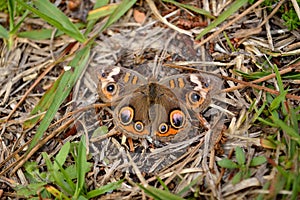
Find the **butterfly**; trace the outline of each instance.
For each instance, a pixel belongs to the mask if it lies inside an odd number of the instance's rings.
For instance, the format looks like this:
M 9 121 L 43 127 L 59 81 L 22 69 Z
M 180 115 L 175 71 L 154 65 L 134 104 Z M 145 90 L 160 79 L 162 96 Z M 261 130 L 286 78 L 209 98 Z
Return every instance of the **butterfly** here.
M 99 80 L 98 87 L 98 93 L 101 100 L 113 104 L 113 121 L 117 130 L 126 136 L 134 139 L 143 138 L 150 138 L 161 141 L 173 141 L 182 140 L 188 136 L 189 132 L 193 126 L 192 121 L 197 119 L 202 127 L 209 130 L 209 124 L 201 114 L 211 103 L 211 97 L 220 90 L 220 78 L 211 74 L 201 73 L 192 73 L 173 75 L 168 76 L 158 80 L 152 77 L 146 77 L 136 71 L 126 68 L 118 66 L 111 66 L 100 69 L 97 74 Z

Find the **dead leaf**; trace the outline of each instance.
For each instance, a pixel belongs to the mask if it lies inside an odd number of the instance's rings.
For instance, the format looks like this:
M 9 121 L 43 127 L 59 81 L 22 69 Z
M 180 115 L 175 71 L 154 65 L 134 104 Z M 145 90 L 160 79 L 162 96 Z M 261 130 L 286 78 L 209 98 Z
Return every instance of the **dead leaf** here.
M 145 20 L 146 16 L 145 17 L 145 13 L 138 11 L 140 10 L 134 9 L 133 16 L 136 22 L 140 24 L 143 24 Z

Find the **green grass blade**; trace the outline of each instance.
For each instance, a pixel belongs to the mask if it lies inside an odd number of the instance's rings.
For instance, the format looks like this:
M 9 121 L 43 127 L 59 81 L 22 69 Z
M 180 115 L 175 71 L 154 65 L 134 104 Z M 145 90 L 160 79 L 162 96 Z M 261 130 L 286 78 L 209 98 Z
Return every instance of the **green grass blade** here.
M 109 4 L 111 5 L 104 6 L 96 9 L 89 12 L 87 20 L 94 20 L 98 19 L 102 17 L 108 16 L 108 15 L 112 14 L 119 5 L 120 4 Z
M 108 20 L 105 25 L 100 29 L 103 30 L 104 30 L 119 19 L 136 3 L 136 0 L 123 0 L 110 16 Z
M 33 40 L 45 40 L 51 38 L 52 35 L 54 30 L 50 29 L 42 29 L 38 30 L 26 31 L 17 33 L 18 37 L 23 38 L 27 38 Z M 54 37 L 60 36 L 60 35 L 64 34 L 63 32 L 58 30 L 58 31 L 55 32 Z
M 89 12 L 87 21 L 88 21 L 86 28 L 86 30 L 84 34 L 85 36 L 89 34 L 94 27 L 94 26 L 97 21 L 96 19 L 94 20 L 90 20 L 89 17 L 91 12 L 94 12 L 92 11 L 90 12 Z M 104 6 L 108 4 L 109 2 L 109 0 L 98 0 L 97 2 L 96 0 L 95 6 L 94 4 L 93 10 L 97 10 L 96 9 Z
M 53 30 L 55 29 L 53 28 L 51 29 L 46 29 L 34 30 L 21 32 L 17 33 L 18 37 L 26 38 L 34 40 L 43 40 L 50 39 L 52 36 L 54 31 L 55 31 L 54 36 L 55 37 L 60 36 L 64 34 L 65 33 L 59 30 Z M 84 25 L 85 24 L 77 23 L 74 25 L 77 26 L 79 28 L 83 27 Z
M 145 191 L 145 193 L 154 198 L 154 199 L 167 200 L 171 200 L 169 199 L 176 200 L 184 200 L 183 198 L 179 196 L 164 190 L 158 189 L 154 187 L 150 186 L 145 187 L 139 184 L 138 186 Z
M 300 136 L 298 132 L 297 134 L 297 131 L 293 129 L 294 128 L 288 125 L 277 117 L 272 111 L 272 116 L 270 117 L 273 121 L 276 124 L 285 132 L 291 137 L 291 139 L 295 140 L 298 144 L 299 146 L 300 144 Z
M 286 80 L 292 79 L 293 80 L 300 80 L 300 73 L 296 73 L 292 72 L 293 73 L 288 73 L 284 75 L 283 76 L 282 78 Z
M 34 0 L 34 4 L 38 9 L 28 5 L 21 0 L 17 0 L 20 5 L 21 5 L 44 20 L 58 29 L 69 35 L 71 37 L 75 39 L 80 42 L 84 42 L 86 39 L 84 36 L 74 24 L 69 20 L 67 16 L 66 16 L 56 7 L 53 4 L 46 0 Z
M 233 3 L 232 4 L 229 8 L 220 14 L 216 20 L 215 20 L 204 29 L 196 38 L 196 40 L 198 40 L 206 34 L 211 30 L 227 19 L 228 17 L 234 13 L 241 7 L 246 3 L 249 1 L 247 0 L 238 0 Z
M 223 34 L 226 40 L 226 41 L 232 52 L 235 52 L 236 50 L 233 45 L 231 41 L 230 40 L 230 39 L 224 30 Z
M 97 0 L 95 3 L 95 7 L 93 8 L 97 8 L 107 5 L 109 2 L 109 0 Z
M 63 176 L 58 177 L 57 175 L 53 175 L 56 177 L 56 183 L 67 192 L 71 195 L 73 195 L 76 189 L 76 185 L 73 183 L 72 178 L 64 168 L 60 164 L 57 160 L 53 160 L 55 161 L 53 167 L 54 173 L 58 172 L 58 169 L 60 170 L 60 174 Z M 55 165 L 59 168 L 56 170 L 55 168 L 54 170 Z
M 7 2 L 8 6 L 9 18 L 9 23 L 10 27 L 9 27 L 11 31 L 14 27 L 14 25 L 15 19 L 14 21 L 15 7 L 16 9 L 15 5 L 15 1 L 13 0 L 8 0 Z
M 241 147 L 236 147 L 235 149 L 236 159 L 239 165 L 244 165 L 246 161 L 245 154 Z
M 198 183 L 199 183 L 199 182 L 203 177 L 200 176 L 198 177 L 193 180 L 180 191 L 179 190 L 178 195 L 182 195 L 187 192 L 191 190 L 192 187 Z
M 30 150 L 36 145 L 43 134 L 47 129 L 55 115 L 59 107 L 63 101 L 63 100 L 68 96 L 63 93 L 63 90 L 67 90 L 69 88 L 66 88 L 67 84 L 70 80 L 72 78 L 71 71 L 70 73 L 69 71 L 64 73 L 60 82 L 57 90 L 54 95 L 53 100 L 50 105 L 48 110 L 45 115 L 45 116 L 41 122 L 39 128 L 38 126 L 37 132 L 32 141 L 30 145 L 29 150 Z
M 284 88 L 281 76 L 278 69 L 277 65 L 273 64 L 275 65 L 272 65 L 275 72 L 278 85 L 279 89 L 279 90 L 282 94 L 284 92 Z
M 47 0 L 36 0 L 34 4 L 42 13 L 44 13 L 52 20 L 47 23 L 55 22 L 53 23 L 58 24 L 60 24 L 64 29 L 66 33 L 67 34 L 72 37 L 76 39 L 78 41 L 83 42 L 87 39 L 84 36 L 74 24 L 70 21 L 68 17 L 55 6 Z
M 263 118 L 259 117 L 257 117 L 257 120 L 263 123 L 272 127 L 277 127 L 279 126 Z
M 0 38 L 3 38 L 7 40 L 9 37 L 9 33 L 1 24 L 0 27 Z
M 40 125 L 37 130 L 37 132 L 32 141 L 29 147 L 28 151 L 30 151 L 38 142 L 43 135 L 43 134 L 47 129 L 55 115 L 60 106 L 65 99 L 69 94 L 76 81 L 82 72 L 88 60 L 90 52 L 90 47 L 88 46 L 81 50 L 76 53 L 76 55 L 69 65 L 73 67 L 74 70 L 71 70 L 65 71 L 58 86 L 58 88 L 55 94 L 55 97 L 44 117 L 40 124 Z
M 176 2 L 178 1 L 170 0 L 163 0 L 163 2 L 171 3 L 181 8 L 184 8 L 194 12 L 205 16 L 212 19 L 216 19 L 215 18 L 212 14 L 211 16 L 211 13 L 203 9 L 198 8 L 194 6 L 180 3 Z
M 48 171 L 50 172 L 51 176 L 56 184 L 60 186 L 62 190 L 63 190 L 69 194 L 72 194 L 72 188 L 71 190 L 70 185 L 65 182 L 61 172 L 54 170 L 53 166 L 54 166 L 51 161 L 48 155 L 44 152 L 42 152 L 43 160 L 44 158 Z
M 123 180 L 119 180 L 119 181 L 111 183 L 110 183 L 99 188 L 93 190 L 87 193 L 87 197 L 90 198 L 88 199 L 96 197 L 102 194 L 104 194 L 108 192 L 112 191 L 121 187 L 121 185 L 123 182 Z
M 234 70 L 234 72 L 236 72 L 241 75 L 245 78 L 249 80 L 254 80 L 267 76 L 271 74 L 271 72 L 262 71 L 250 73 L 250 74 L 237 70 Z
M 297 109 L 291 108 L 292 106 L 293 105 L 289 104 L 290 108 L 290 112 L 289 113 L 291 124 L 293 128 L 297 133 L 297 130 L 300 134 L 299 126 L 298 122 L 300 121 L 300 113 L 296 114 L 297 111 L 295 110 Z M 299 119 L 297 118 L 299 117 Z M 298 117 L 297 116 L 298 114 Z
M 78 151 L 78 156 L 76 160 L 77 181 L 74 197 L 76 199 L 78 198 L 80 194 L 83 189 L 85 181 L 85 177 L 86 169 L 88 166 L 89 168 L 86 155 L 86 140 L 84 135 L 83 135 L 79 144 Z
M 267 101 L 263 101 L 263 103 L 258 110 L 256 108 L 255 111 L 256 111 L 252 120 L 252 122 L 255 122 L 257 119 L 263 112 L 267 104 Z
M 11 34 L 15 35 L 19 29 L 21 25 L 29 13 L 29 12 L 27 9 L 23 14 L 19 21 L 17 23 L 14 27 L 10 32 Z
M 55 199 L 64 200 L 70 200 L 70 198 L 68 198 L 65 194 L 54 187 L 55 186 L 50 185 L 46 185 L 45 188 L 47 191 L 55 197 Z M 49 198 L 39 198 L 42 199 L 51 199 Z M 35 198 L 30 198 L 33 199 Z
M 69 153 L 70 149 L 70 142 L 66 142 L 62 147 L 58 153 L 55 158 L 56 162 L 55 161 L 53 168 L 55 169 L 53 170 L 58 170 L 60 165 L 62 167 L 65 162 Z
M 158 180 L 163 187 L 165 191 L 166 191 L 170 192 L 167 186 L 160 177 L 157 177 Z
M 296 172 L 294 176 L 293 175 L 294 179 L 292 189 L 292 193 L 291 200 L 295 200 L 299 198 L 300 190 L 300 180 L 299 169 L 298 172 Z
M 54 83 L 44 94 L 38 103 L 31 112 L 30 114 L 31 116 L 47 110 L 53 101 L 54 98 L 56 94 L 57 89 L 60 84 L 62 76 L 60 76 Z M 34 126 L 41 120 L 44 115 L 41 115 L 25 121 L 23 125 L 23 129 L 26 130 L 33 127 Z
M 273 101 L 271 103 L 269 107 L 270 112 L 271 111 L 279 109 L 280 105 L 285 101 L 285 97 L 288 92 L 289 91 L 283 91 L 283 92 L 279 94 L 279 95 L 275 97 Z

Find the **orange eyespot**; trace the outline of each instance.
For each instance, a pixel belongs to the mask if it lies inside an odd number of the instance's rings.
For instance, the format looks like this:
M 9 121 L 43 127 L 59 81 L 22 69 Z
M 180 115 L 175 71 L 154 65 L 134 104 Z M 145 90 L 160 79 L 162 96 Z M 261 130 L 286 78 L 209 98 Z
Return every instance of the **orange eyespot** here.
M 168 125 L 166 123 L 162 123 L 160 124 L 158 129 L 160 129 L 158 131 L 162 134 L 166 133 L 169 129 Z
M 116 83 L 112 82 L 110 83 L 108 83 L 105 88 L 106 92 L 110 94 L 111 95 L 112 95 L 116 94 L 117 88 L 117 87 Z
M 119 115 L 120 122 L 124 125 L 127 125 L 131 123 L 133 119 L 134 114 L 134 110 L 130 107 L 126 106 L 128 107 L 125 107 L 121 108 Z
M 170 122 L 172 126 L 173 127 L 177 129 L 182 128 L 184 126 L 186 118 L 185 114 L 180 110 L 175 110 L 170 113 Z
M 142 122 L 138 121 L 134 124 L 134 129 L 139 132 L 143 131 L 144 130 L 144 126 Z
M 200 94 L 199 94 L 195 92 L 191 92 L 188 97 L 190 102 L 192 103 L 196 103 L 200 101 L 201 99 L 201 98 Z

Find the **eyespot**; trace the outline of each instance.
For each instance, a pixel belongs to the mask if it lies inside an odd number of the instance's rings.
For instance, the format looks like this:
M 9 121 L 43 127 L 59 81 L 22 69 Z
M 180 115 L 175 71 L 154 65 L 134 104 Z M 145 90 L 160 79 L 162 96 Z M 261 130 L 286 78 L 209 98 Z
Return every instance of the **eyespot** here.
M 189 101 L 193 103 L 198 103 L 196 102 L 200 101 L 201 97 L 200 94 L 199 94 L 195 92 L 191 92 L 189 95 Z
M 185 122 L 185 120 L 186 118 L 184 113 L 180 110 L 175 110 L 171 112 L 170 115 L 170 121 L 172 126 L 177 129 L 182 128 Z
M 105 88 L 107 92 L 113 95 L 115 94 L 117 90 L 117 86 L 116 83 L 109 83 L 105 86 L 107 87 Z
M 137 121 L 134 126 L 134 129 L 139 132 L 143 131 L 144 127 L 143 123 L 139 121 Z
M 167 132 L 168 130 L 169 129 L 167 124 L 166 123 L 162 123 L 158 126 L 160 127 L 158 128 L 160 133 L 163 134 Z
M 133 119 L 134 114 L 134 110 L 130 107 L 124 107 L 122 108 L 121 109 L 119 115 L 120 122 L 124 125 L 127 125 L 131 123 Z

